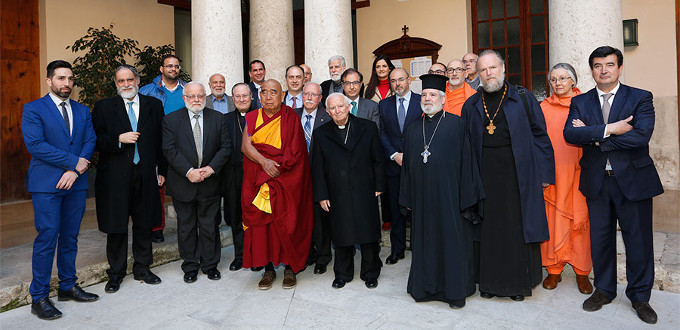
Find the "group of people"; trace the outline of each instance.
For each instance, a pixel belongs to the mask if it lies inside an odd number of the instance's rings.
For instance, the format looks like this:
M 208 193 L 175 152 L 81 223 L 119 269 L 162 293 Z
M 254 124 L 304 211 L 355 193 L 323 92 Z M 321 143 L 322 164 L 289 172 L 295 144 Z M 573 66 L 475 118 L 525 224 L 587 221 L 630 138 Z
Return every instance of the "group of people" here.
M 579 292 L 592 295 L 582 304 L 585 311 L 596 311 L 616 297 L 616 223 L 621 227 L 626 248 L 628 284 L 625 292 L 641 320 L 654 324 L 658 317 L 648 302 L 654 278 L 652 240 L 652 197 L 664 192 L 647 147 L 655 124 L 651 93 L 619 83 L 624 58 L 619 50 L 605 45 L 593 51 L 588 63 L 597 86 L 585 94 L 578 89 L 576 72 L 570 64 L 558 63 L 548 72 L 552 95 L 539 104 L 531 92 L 506 82 L 504 58 L 492 49 L 434 65 L 422 77 L 422 94 L 412 92 L 410 73 L 383 56 L 376 57 L 368 84 L 364 86 L 362 72 L 347 67 L 342 55 L 328 59 L 330 79 L 319 84 L 313 82 L 308 65 L 291 65 L 285 72 L 286 92 L 279 81 L 266 78 L 265 63 L 256 59 L 249 64 L 250 83 L 236 83 L 227 95 L 224 76 L 218 73 L 210 76 L 208 90 L 199 82 L 181 82 L 178 57 L 164 56 L 159 76 L 150 84 L 140 88 L 138 71 L 130 65 L 119 66 L 113 74 L 118 95 L 96 102 L 93 111 L 69 98 L 74 83 L 70 63 L 56 60 L 47 66 L 48 95 L 25 105 L 22 124 L 25 143 L 32 156 L 27 185 L 33 196 L 37 234 L 33 251 L 32 312 L 45 320 L 62 316 L 48 297 L 52 260 L 58 243 L 59 300 L 93 301 L 99 298 L 76 285 L 75 262 L 77 235 L 85 206 L 86 172 L 95 149 L 99 154 L 95 190 L 99 229 L 107 235 L 107 294 L 118 291 L 127 272 L 128 220 L 132 219 L 133 278 L 154 285 L 162 280 L 150 270 L 153 241 L 162 241 L 164 186 L 177 212 L 177 235 L 185 283 L 196 282 L 200 271 L 213 281 L 221 279 L 219 226 L 223 219 L 232 229 L 235 253 L 229 270 L 264 271 L 257 288 L 267 291 L 277 279 L 276 267 L 283 266 L 283 289 L 294 288 L 297 274 L 312 265 L 314 274 L 324 274 L 334 256 L 332 288 L 340 289 L 354 278 L 354 254 L 361 251 L 360 277 L 368 289 L 376 288 L 383 263 L 379 256 L 381 229 L 389 229 L 391 250 L 384 263 L 391 265 L 405 258 L 407 225 L 410 221 L 410 248 L 412 255 L 407 291 L 415 301 L 444 301 L 454 308 L 465 307 L 465 299 L 479 290 L 482 298 L 505 297 L 522 302 L 542 280 L 544 289 L 555 289 L 567 262 L 573 266 Z M 595 290 L 587 277 L 594 268 Z M 543 280 L 542 267 L 549 275 Z

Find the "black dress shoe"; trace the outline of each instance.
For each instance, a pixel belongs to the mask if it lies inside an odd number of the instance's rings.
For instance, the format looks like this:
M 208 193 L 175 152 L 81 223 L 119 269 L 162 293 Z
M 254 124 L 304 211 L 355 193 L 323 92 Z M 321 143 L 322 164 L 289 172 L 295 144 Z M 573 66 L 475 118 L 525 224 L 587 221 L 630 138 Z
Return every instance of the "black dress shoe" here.
M 386 259 L 386 264 L 395 264 L 399 261 L 398 260 L 404 259 L 405 257 L 404 253 L 400 253 L 402 254 L 390 254 Z
M 314 274 L 322 274 L 326 272 L 327 270 L 327 265 L 320 264 L 316 264 L 314 270 Z
M 251 271 L 256 272 L 260 271 L 265 268 L 262 266 L 259 267 L 251 267 Z
M 120 285 L 123 279 L 122 277 L 114 276 L 110 276 L 105 286 L 105 292 L 108 293 L 114 293 L 118 291 L 120 287 Z
M 462 300 L 455 300 L 450 303 L 449 302 L 449 307 L 453 309 L 459 309 L 464 307 L 466 303 L 465 299 L 460 299 Z
M 96 301 L 99 297 L 98 295 L 86 292 L 79 287 L 78 285 L 74 285 L 71 289 L 64 291 L 58 289 L 58 301 L 63 301 L 72 300 L 80 302 L 89 302 Z
M 156 230 L 158 231 L 153 231 L 152 236 L 152 241 L 155 243 L 160 243 L 164 242 L 164 238 L 163 231 L 161 230 Z
M 31 304 L 31 313 L 35 315 L 39 318 L 45 320 L 51 320 L 59 318 L 62 316 L 62 313 L 55 307 L 50 299 L 46 297 L 38 301 Z
M 135 274 L 134 277 L 135 280 L 141 280 L 145 282 L 147 284 L 157 284 L 161 283 L 161 279 L 156 275 L 149 270 L 144 273 L 139 274 Z
M 221 275 L 219 271 L 216 268 L 212 268 L 204 272 L 210 280 L 217 280 L 221 279 Z
M 595 291 L 589 298 L 584 301 L 583 306 L 583 310 L 591 312 L 596 311 L 601 309 L 603 305 L 609 304 L 612 300 L 606 296 L 603 292 L 599 290 L 595 290 Z
M 183 278 L 185 283 L 191 283 L 196 282 L 198 273 L 199 272 L 195 270 L 193 271 L 189 271 L 185 273 Z
M 524 296 L 522 295 L 517 295 L 513 296 L 510 296 L 511 300 L 516 301 L 522 301 L 524 300 Z
M 343 288 L 347 282 L 341 279 L 335 278 L 332 284 L 332 287 L 338 289 Z
M 242 259 L 238 258 L 237 258 L 233 260 L 230 265 L 229 268 L 230 271 L 236 271 L 242 269 Z
M 377 287 L 378 285 L 378 280 L 376 279 L 370 279 L 365 281 L 365 286 L 370 289 L 373 289 Z
M 497 295 L 485 292 L 481 292 L 480 290 L 480 295 L 481 297 L 486 299 L 490 299 L 496 296 Z
M 637 313 L 639 318 L 646 323 L 651 324 L 655 324 L 657 321 L 657 315 L 648 302 L 635 302 L 631 305 Z

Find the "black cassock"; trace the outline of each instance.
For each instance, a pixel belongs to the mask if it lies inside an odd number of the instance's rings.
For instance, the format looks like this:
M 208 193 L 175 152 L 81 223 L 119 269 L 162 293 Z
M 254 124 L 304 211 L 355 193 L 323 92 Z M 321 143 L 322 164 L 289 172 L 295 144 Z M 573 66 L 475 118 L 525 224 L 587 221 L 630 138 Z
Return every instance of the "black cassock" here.
M 460 117 L 440 111 L 431 118 L 426 115 L 418 121 L 409 126 L 406 136 L 401 181 L 400 204 L 412 210 L 411 238 L 412 258 L 407 290 L 417 302 L 435 300 L 453 303 L 473 294 L 475 290 L 475 283 L 473 253 L 473 220 L 479 220 L 476 210 L 477 204 L 484 196 L 481 179 L 472 152 L 467 131 Z M 425 144 L 429 143 L 436 126 L 436 132 L 428 149 L 429 153 L 425 164 L 423 154 Z

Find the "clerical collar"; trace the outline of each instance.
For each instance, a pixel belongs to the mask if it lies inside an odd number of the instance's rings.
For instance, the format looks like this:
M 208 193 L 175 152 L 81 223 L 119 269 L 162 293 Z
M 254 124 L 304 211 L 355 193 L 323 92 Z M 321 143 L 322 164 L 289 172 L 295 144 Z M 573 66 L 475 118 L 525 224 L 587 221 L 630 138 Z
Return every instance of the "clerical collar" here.
M 440 114 L 442 114 L 444 116 L 446 115 L 442 113 L 444 112 L 443 110 L 439 110 L 439 111 L 431 115 L 426 115 L 430 121 L 435 117 Z
M 340 128 L 341 130 L 346 128 L 346 127 L 350 122 L 350 118 L 348 114 L 347 122 L 343 125 L 338 125 L 336 124 L 339 130 Z

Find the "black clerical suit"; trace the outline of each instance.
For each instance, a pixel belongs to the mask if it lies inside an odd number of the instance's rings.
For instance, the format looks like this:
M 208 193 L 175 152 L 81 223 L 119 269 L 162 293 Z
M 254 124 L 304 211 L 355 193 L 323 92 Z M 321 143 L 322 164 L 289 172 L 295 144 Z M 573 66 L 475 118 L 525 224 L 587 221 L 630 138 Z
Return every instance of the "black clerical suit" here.
M 385 188 L 383 168 L 384 164 L 384 155 L 377 128 L 374 122 L 349 114 L 348 122 L 342 129 L 333 122 L 325 124 L 315 132 L 315 142 L 318 146 L 313 149 L 312 167 L 315 204 L 325 199 L 331 201 L 329 210 L 332 238 L 335 245 L 335 257 L 334 270 L 336 279 L 351 281 L 354 275 L 353 253 L 355 244 L 360 244 L 362 256 L 360 278 L 365 281 L 378 279 L 382 265 L 379 255 L 380 248 L 378 242 L 381 237 L 380 222 L 376 192 L 383 192 Z
M 107 257 L 110 268 L 106 271 L 110 277 L 122 277 L 126 276 L 128 237 L 128 220 L 131 215 L 133 224 L 133 239 L 132 250 L 134 258 L 133 271 L 134 275 L 141 275 L 147 272 L 152 262 L 152 227 L 160 225 L 161 211 L 157 173 L 166 176 L 167 166 L 163 157 L 161 147 L 162 121 L 164 114 L 162 102 L 155 98 L 138 94 L 137 130 L 140 134 L 136 144 L 123 144 L 119 142 L 120 134 L 133 131 L 128 113 L 129 109 L 128 100 L 119 96 L 103 99 L 95 104 L 92 116 L 94 129 L 97 136 L 96 151 L 100 152 L 96 169 L 97 173 L 95 184 L 96 207 L 99 230 L 107 234 Z M 139 155 L 139 162 L 134 164 L 135 145 Z
M 231 226 L 235 255 L 235 259 L 242 260 L 244 233 L 242 225 L 241 191 L 243 179 L 243 155 L 241 151 L 242 133 L 245 126 L 245 117 L 238 111 L 233 111 L 225 114 L 225 119 L 228 132 L 231 139 L 231 152 L 224 168 L 223 193 L 227 215 L 225 217 L 225 222 Z
M 202 160 L 200 165 L 193 134 L 194 120 L 190 118 L 195 114 L 184 108 L 167 115 L 163 120 L 163 152 L 168 162 L 167 192 L 172 198 L 177 215 L 178 231 L 178 244 L 180 255 L 184 260 L 182 267 L 183 272 L 197 271 L 200 267 L 204 272 L 216 267 L 220 259 L 221 246 L 219 237 L 218 226 L 214 219 L 220 201 L 222 185 L 222 171 L 231 151 L 231 142 L 223 114 L 208 108 L 202 109 Z M 216 172 L 199 183 L 191 183 L 187 177 L 189 169 L 198 169 L 209 165 Z

